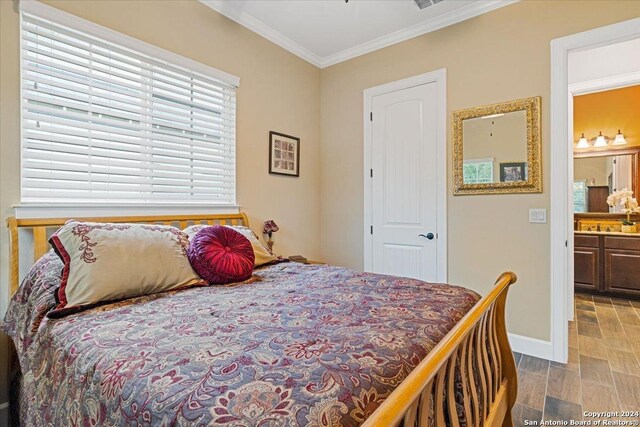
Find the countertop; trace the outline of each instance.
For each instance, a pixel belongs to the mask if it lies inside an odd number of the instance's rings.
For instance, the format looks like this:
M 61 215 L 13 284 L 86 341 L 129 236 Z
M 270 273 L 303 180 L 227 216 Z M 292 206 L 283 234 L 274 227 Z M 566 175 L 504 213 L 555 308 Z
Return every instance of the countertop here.
M 602 231 L 574 231 L 574 234 L 589 235 L 610 235 L 614 236 L 635 237 L 640 237 L 640 233 L 624 233 L 620 232 Z

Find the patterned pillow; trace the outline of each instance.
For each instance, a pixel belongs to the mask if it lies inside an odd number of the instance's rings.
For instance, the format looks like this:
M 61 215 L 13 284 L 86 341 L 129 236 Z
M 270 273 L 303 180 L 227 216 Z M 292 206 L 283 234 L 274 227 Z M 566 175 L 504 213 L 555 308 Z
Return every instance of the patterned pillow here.
M 252 246 L 248 239 L 240 233 L 228 227 L 220 226 L 211 226 L 197 232 L 190 244 L 188 254 L 189 260 L 194 269 L 200 276 L 211 284 L 224 284 L 243 281 L 250 278 L 253 270 L 254 262 L 254 254 Z
M 70 220 L 50 237 L 50 242 L 64 264 L 61 283 L 57 293 L 58 303 L 54 310 L 48 313 L 48 317 L 58 317 L 106 302 L 196 285 L 207 285 L 195 272 L 187 259 L 188 237 L 175 227 L 150 224 L 121 224 L 81 222 Z
M 243 226 L 224 226 L 231 228 L 245 236 L 251 243 L 255 256 L 254 267 L 258 267 L 267 264 L 273 263 L 281 260 L 280 258 L 272 254 L 260 241 L 258 237 L 250 228 Z M 187 227 L 183 231 L 191 240 L 197 232 L 211 226 L 202 224 L 198 224 Z

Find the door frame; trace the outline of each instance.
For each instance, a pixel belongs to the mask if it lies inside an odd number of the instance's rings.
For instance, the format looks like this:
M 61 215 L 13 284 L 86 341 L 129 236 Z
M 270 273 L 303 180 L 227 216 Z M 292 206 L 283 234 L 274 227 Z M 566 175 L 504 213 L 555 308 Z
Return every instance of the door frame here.
M 570 288 L 574 285 L 569 281 L 573 274 L 573 207 L 570 174 L 573 170 L 573 129 L 570 125 L 570 111 L 568 73 L 568 56 L 571 51 L 593 48 L 625 41 L 640 37 L 640 17 L 630 20 L 551 40 L 551 98 L 550 115 L 551 119 L 550 160 L 550 250 L 551 328 L 552 359 L 565 364 L 568 358 L 568 336 L 569 302 Z
M 448 277 L 447 230 L 447 139 L 446 118 L 447 114 L 446 105 L 446 68 L 437 70 L 381 85 L 365 89 L 363 93 L 364 103 L 363 116 L 364 138 L 364 167 L 363 171 L 364 189 L 364 224 L 363 229 L 364 251 L 364 271 L 371 271 L 373 262 L 373 252 L 372 248 L 373 240 L 370 230 L 373 213 L 371 207 L 373 189 L 370 173 L 372 166 L 372 122 L 370 118 L 373 97 L 384 94 L 431 83 L 436 83 L 436 199 L 437 203 L 436 224 L 436 247 L 437 253 L 436 272 L 437 282 L 446 282 Z
M 632 73 L 619 75 L 593 80 L 575 83 L 568 85 L 568 99 L 567 103 L 568 109 L 568 127 L 570 134 L 574 128 L 573 116 L 574 106 L 573 98 L 577 96 L 622 88 L 634 85 L 640 84 L 640 71 Z M 568 320 L 572 322 L 575 318 L 575 308 L 573 303 L 575 294 L 574 285 L 574 262 L 573 257 L 568 257 L 567 276 L 567 281 L 568 291 L 567 298 Z M 567 249 L 569 254 L 574 252 L 573 232 L 568 240 Z M 573 151 L 569 162 L 568 177 L 574 177 L 573 166 Z M 572 211 L 573 203 L 573 199 L 572 192 L 570 192 L 569 206 L 571 219 L 573 221 Z M 570 178 L 570 184 L 574 181 Z

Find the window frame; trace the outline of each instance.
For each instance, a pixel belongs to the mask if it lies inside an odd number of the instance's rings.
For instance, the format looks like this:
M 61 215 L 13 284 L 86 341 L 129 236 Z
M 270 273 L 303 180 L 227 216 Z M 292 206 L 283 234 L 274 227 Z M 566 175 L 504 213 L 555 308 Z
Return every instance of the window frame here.
M 224 204 L 204 201 L 146 201 L 140 200 L 109 202 L 83 202 L 79 200 L 59 201 L 22 201 L 23 187 L 22 183 L 23 175 L 24 98 L 21 87 L 20 100 L 20 203 L 13 206 L 18 217 L 34 217 L 55 214 L 59 216 L 79 215 L 80 211 L 88 215 L 104 214 L 106 210 L 114 214 L 146 214 L 153 212 L 158 214 L 183 213 L 187 210 L 194 213 L 222 213 L 237 212 L 239 207 L 237 203 L 237 151 L 234 161 L 233 181 L 234 185 L 233 202 Z M 218 80 L 237 89 L 241 78 L 183 56 L 129 36 L 39 2 L 21 0 L 19 4 L 20 20 L 20 85 L 24 80 L 22 37 L 24 13 L 86 34 L 100 39 L 138 52 L 160 61 L 166 62 Z M 237 131 L 237 117 L 234 126 Z M 237 112 L 237 105 L 233 108 Z

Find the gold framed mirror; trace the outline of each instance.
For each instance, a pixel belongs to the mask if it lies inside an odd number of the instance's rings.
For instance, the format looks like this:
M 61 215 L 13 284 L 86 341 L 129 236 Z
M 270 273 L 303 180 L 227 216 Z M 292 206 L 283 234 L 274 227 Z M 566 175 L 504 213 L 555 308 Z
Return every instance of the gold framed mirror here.
M 532 97 L 508 102 L 460 110 L 453 112 L 453 145 L 454 195 L 521 193 L 542 193 L 541 150 L 541 97 Z

